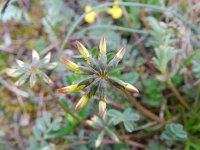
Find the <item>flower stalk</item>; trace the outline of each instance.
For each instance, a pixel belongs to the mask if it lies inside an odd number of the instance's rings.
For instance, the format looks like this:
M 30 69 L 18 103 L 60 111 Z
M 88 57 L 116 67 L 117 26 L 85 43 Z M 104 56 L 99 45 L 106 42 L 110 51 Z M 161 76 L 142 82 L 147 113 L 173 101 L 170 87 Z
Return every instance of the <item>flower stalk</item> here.
M 121 90 L 129 99 L 139 111 L 147 116 L 152 119 L 164 125 L 168 124 L 168 121 L 164 120 L 160 118 L 156 115 L 147 109 L 138 102 L 137 101 L 130 93 L 124 90 Z

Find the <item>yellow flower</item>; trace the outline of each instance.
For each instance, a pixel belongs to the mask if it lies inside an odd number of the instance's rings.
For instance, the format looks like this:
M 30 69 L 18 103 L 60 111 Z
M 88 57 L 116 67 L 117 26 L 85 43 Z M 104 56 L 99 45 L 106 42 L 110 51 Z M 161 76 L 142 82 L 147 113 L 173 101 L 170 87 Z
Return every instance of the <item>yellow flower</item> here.
M 111 15 L 113 19 L 117 19 L 121 18 L 121 17 L 123 14 L 122 9 L 117 5 L 113 5 L 112 8 L 108 9 L 107 13 Z
M 91 12 L 89 13 L 86 15 L 85 15 L 84 19 L 86 22 L 91 24 L 95 21 L 96 17 L 96 13 L 95 12 Z M 89 5 L 87 5 L 85 8 L 85 12 L 88 12 L 93 8 Z

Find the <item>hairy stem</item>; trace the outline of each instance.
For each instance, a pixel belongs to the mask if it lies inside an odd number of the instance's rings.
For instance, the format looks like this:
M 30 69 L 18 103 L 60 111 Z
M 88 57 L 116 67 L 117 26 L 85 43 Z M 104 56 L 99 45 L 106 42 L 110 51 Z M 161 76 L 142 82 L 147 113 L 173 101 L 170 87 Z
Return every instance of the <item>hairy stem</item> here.
M 166 125 L 168 122 L 167 121 L 160 118 L 156 115 L 147 109 L 138 102 L 137 101 L 130 93 L 124 90 L 122 92 L 131 100 L 136 108 L 145 115 L 154 120 L 164 125 Z

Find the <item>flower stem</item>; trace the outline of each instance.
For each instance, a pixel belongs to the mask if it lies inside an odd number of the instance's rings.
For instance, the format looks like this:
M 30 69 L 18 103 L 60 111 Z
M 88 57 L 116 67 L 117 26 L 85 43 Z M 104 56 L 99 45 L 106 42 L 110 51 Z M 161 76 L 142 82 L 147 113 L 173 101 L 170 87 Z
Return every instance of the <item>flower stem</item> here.
M 72 117 L 79 122 L 79 123 L 85 125 L 83 126 L 88 126 L 88 124 L 80 118 L 77 116 L 72 112 L 70 112 L 72 111 L 68 108 L 63 104 L 61 104 L 63 103 L 59 101 L 59 105 Z
M 166 78 L 165 79 L 168 85 L 171 89 L 172 91 L 176 96 L 182 105 L 188 110 L 190 110 L 190 108 L 188 104 L 187 104 L 185 100 L 180 94 L 176 88 L 168 75 L 164 77 Z
M 123 91 L 123 92 L 133 103 L 136 108 L 141 112 L 150 118 L 164 125 L 166 125 L 168 122 L 167 121 L 160 118 L 156 115 L 147 109 L 138 102 L 137 101 L 130 93 L 124 90 Z

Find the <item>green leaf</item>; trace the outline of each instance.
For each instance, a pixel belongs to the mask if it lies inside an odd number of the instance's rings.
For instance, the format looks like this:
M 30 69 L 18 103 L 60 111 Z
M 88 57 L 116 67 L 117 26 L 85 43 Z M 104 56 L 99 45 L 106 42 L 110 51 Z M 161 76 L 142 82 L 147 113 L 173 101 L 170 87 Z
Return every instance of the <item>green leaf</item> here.
M 45 111 L 43 114 L 43 118 L 45 122 L 47 125 L 48 126 L 52 125 L 51 124 L 51 121 L 52 115 L 48 112 Z
M 59 130 L 50 131 L 45 135 L 45 139 L 55 138 L 64 136 L 68 134 L 68 128 L 66 127 L 62 128 L 57 129 Z
M 139 78 L 139 74 L 135 72 L 128 72 L 130 73 L 125 73 L 120 76 L 120 79 L 126 82 L 131 84 L 135 84 Z
M 95 146 L 96 148 L 99 147 L 102 142 L 104 135 L 104 131 L 101 131 L 97 138 L 95 142 Z
M 135 112 L 134 112 L 129 108 L 127 108 L 122 114 L 120 111 L 112 109 L 107 111 L 107 115 L 111 117 L 111 119 L 114 125 L 116 125 L 122 122 L 123 122 L 124 125 L 126 130 L 129 132 L 132 132 L 134 129 L 134 122 L 139 120 L 139 114 Z
M 187 140 L 187 135 L 186 131 L 183 130 L 183 126 L 179 124 L 175 124 L 174 123 L 167 125 L 165 130 L 162 134 L 161 137 L 168 145 L 172 145 L 175 141 L 179 141 L 182 142 L 186 140 Z
M 124 124 L 125 128 L 128 132 L 132 132 L 134 129 L 134 127 L 131 121 L 124 121 Z
M 46 130 L 47 129 L 44 121 L 43 118 L 39 118 L 36 122 L 36 125 L 39 130 L 40 128 L 40 131 L 45 132 Z
M 35 125 L 32 130 L 33 132 L 34 137 L 38 139 L 42 138 L 42 133 L 39 128 L 38 129 Z
M 156 141 L 151 140 L 148 144 L 147 148 L 144 150 L 168 150 L 168 148 L 163 145 L 160 145 L 162 144 Z
M 108 129 L 106 130 L 111 139 L 116 142 L 119 142 L 119 140 L 116 134 L 112 131 Z

